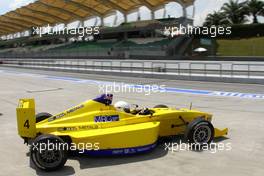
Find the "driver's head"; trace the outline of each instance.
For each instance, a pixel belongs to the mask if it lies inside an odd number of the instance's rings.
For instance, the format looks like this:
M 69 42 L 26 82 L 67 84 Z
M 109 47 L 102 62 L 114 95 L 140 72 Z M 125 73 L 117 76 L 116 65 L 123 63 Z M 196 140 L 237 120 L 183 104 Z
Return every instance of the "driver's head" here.
M 130 113 L 130 106 L 127 102 L 123 101 L 119 101 L 115 103 L 114 107 L 119 110 L 124 111 L 128 113 Z

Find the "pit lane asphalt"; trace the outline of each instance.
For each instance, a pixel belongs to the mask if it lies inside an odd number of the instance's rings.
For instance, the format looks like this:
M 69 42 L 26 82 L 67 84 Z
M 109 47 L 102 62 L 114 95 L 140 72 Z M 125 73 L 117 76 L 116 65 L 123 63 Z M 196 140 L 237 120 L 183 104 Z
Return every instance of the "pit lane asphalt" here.
M 232 84 L 201 82 L 177 81 L 137 78 L 118 77 L 69 73 L 40 71 L 19 69 L 4 68 L 0 68 L 0 71 L 5 70 L 0 75 L 0 116 L 1 121 L 0 126 L 1 131 L 0 140 L 0 149 L 1 153 L 0 158 L 0 167 L 1 171 L 0 175 L 85 175 L 98 176 L 102 175 L 106 176 L 111 175 L 119 176 L 166 175 L 222 175 L 254 175 L 259 176 L 264 175 L 264 154 L 263 150 L 264 144 L 264 121 L 263 117 L 264 109 L 264 103 L 263 99 L 248 99 L 233 97 L 216 97 L 204 95 L 198 95 L 175 93 L 157 93 L 147 96 L 141 93 L 116 93 L 113 101 L 123 100 L 143 106 L 150 107 L 159 104 L 166 104 L 173 107 L 189 107 L 190 103 L 193 102 L 193 108 L 213 113 L 214 117 L 213 124 L 217 127 L 227 127 L 231 129 L 227 138 L 216 141 L 226 144 L 230 143 L 232 147 L 232 151 L 217 151 L 215 154 L 210 151 L 180 151 L 173 153 L 166 150 L 163 142 L 153 151 L 147 154 L 124 157 L 102 157 L 98 158 L 86 156 L 74 157 L 69 158 L 64 169 L 53 173 L 45 173 L 34 169 L 29 160 L 27 146 L 23 145 L 23 140 L 18 137 L 16 126 L 16 114 L 15 110 L 19 98 L 35 98 L 37 112 L 49 112 L 55 114 L 81 102 L 94 97 L 100 93 L 97 86 L 93 84 L 82 84 L 65 80 L 47 79 L 40 76 L 31 76 L 35 74 L 86 79 L 113 82 L 121 82 L 137 84 L 155 84 L 186 89 L 238 92 L 260 94 L 264 94 L 264 87 L 260 85 L 236 84 Z M 179 142 L 179 138 L 173 138 L 165 142 Z

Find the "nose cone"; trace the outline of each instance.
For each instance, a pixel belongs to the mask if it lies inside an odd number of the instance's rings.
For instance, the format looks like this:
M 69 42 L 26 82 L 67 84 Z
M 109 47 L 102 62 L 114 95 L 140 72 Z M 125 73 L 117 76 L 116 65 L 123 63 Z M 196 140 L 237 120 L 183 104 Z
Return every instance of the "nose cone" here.
M 213 117 L 213 115 L 211 114 L 207 114 L 206 116 L 207 120 L 211 122 Z

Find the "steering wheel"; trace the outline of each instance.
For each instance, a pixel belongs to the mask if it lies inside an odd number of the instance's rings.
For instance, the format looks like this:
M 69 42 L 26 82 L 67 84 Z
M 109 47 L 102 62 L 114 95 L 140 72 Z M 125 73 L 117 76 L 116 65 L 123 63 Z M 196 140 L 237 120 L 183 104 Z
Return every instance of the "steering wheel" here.
M 144 109 L 140 110 L 139 115 L 152 115 L 154 112 L 151 110 L 147 108 L 142 108 Z
M 139 105 L 135 104 L 132 104 L 130 105 L 132 110 L 140 108 L 139 107 Z
M 139 109 L 139 105 L 135 104 L 131 104 L 131 111 L 130 112 L 135 115 L 139 113 L 141 110 Z

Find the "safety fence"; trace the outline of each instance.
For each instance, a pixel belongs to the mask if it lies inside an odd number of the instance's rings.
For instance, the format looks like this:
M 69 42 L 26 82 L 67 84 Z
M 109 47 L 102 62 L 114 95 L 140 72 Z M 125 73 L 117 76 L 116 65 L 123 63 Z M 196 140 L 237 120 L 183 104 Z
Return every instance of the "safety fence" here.
M 50 70 L 59 71 L 63 71 L 67 70 L 75 72 L 82 72 L 89 71 L 104 72 L 137 73 L 151 74 L 174 75 L 194 76 L 213 77 L 226 77 L 230 78 L 234 77 L 241 78 L 255 78 L 260 79 L 264 78 L 264 64 L 258 63 L 244 63 L 222 62 L 215 63 L 217 62 L 179 61 L 151 61 L 129 60 L 87 60 L 77 59 L 73 60 L 45 59 L 28 59 L 24 60 L 14 59 L 0 59 L 0 66 L 13 67 Z

